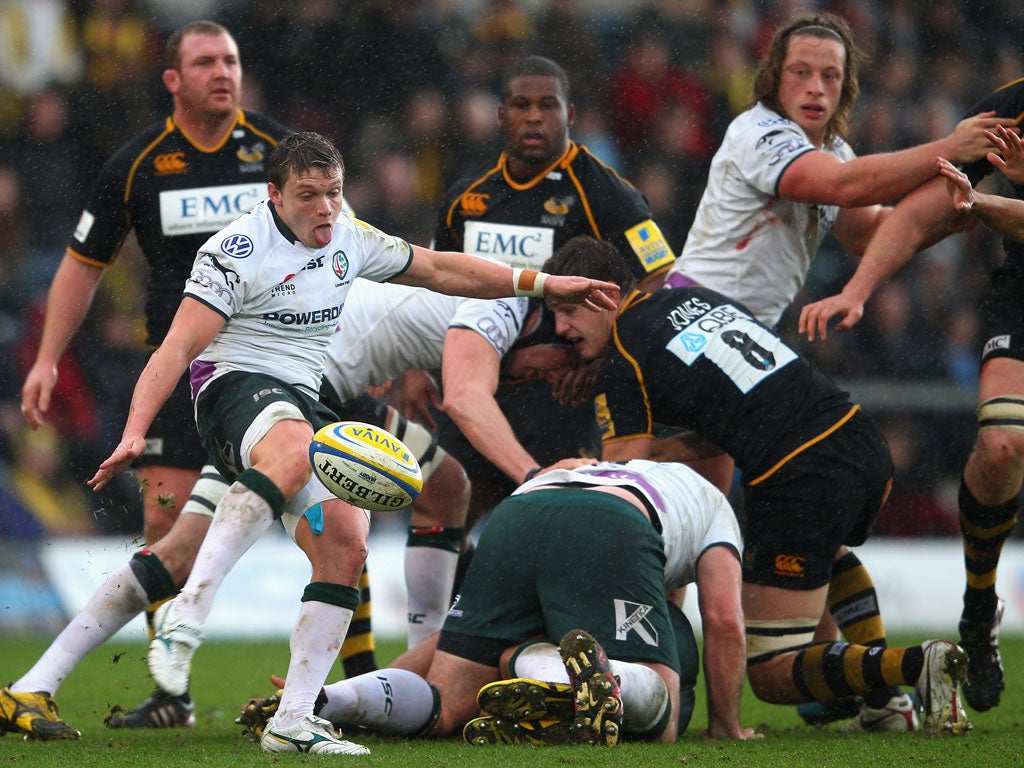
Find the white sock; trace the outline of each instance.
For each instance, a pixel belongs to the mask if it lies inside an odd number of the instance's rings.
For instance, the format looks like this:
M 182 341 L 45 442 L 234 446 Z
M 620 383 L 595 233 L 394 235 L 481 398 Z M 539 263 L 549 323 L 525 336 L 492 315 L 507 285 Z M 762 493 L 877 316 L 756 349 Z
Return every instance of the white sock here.
M 286 683 L 275 719 L 275 724 L 280 727 L 286 727 L 313 713 L 315 701 L 336 659 L 349 627 L 353 613 L 351 609 L 311 600 L 301 604 L 297 620 L 290 639 L 290 661 L 286 678 Z
M 449 606 L 459 554 L 438 548 L 425 546 L 407 547 L 405 549 L 405 576 L 407 591 L 408 619 L 408 648 L 412 647 L 441 629 Z
M 550 682 L 569 683 L 569 678 L 556 645 L 546 642 L 534 642 L 522 648 L 513 658 L 510 662 L 510 677 L 521 677 Z
M 188 579 L 174 602 L 173 615 L 175 620 L 202 626 L 212 607 L 216 593 L 223 580 L 243 554 L 258 540 L 274 521 L 270 505 L 259 495 L 241 483 L 232 484 L 216 508 L 213 521 L 203 541 Z
M 434 691 L 424 678 L 410 671 L 394 668 L 385 668 L 331 684 L 324 689 L 329 699 L 319 715 L 336 724 L 365 726 L 384 735 L 413 735 L 419 733 L 429 725 L 435 715 Z
M 21 692 L 45 691 L 53 695 L 80 661 L 90 652 L 111 637 L 150 604 L 145 592 L 128 563 L 125 563 L 111 574 L 103 584 L 56 638 L 29 671 L 10 687 L 12 691 Z
M 620 680 L 620 693 L 623 703 L 623 731 L 630 733 L 643 733 L 653 728 L 661 719 L 670 703 L 668 690 L 662 678 L 652 669 L 645 665 L 611 659 L 609 663 L 612 673 Z M 569 678 L 556 646 L 550 643 L 541 642 L 528 645 L 513 658 L 510 664 L 510 676 L 529 678 L 548 682 L 569 683 Z

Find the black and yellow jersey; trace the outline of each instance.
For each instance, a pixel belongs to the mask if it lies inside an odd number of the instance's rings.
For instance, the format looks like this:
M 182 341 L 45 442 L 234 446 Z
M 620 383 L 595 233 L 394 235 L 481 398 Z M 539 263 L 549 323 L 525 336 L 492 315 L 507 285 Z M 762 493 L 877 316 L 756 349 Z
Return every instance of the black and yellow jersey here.
M 614 243 L 639 283 L 650 276 L 663 275 L 674 263 L 675 255 L 655 222 L 645 197 L 629 182 L 589 152 L 586 147 L 570 142 L 566 152 L 535 178 L 521 182 L 510 177 L 504 152 L 497 161 L 456 182 L 449 190 L 441 210 L 433 245 L 438 250 L 456 250 L 497 259 L 516 267 L 539 270 L 556 249 L 575 236 L 588 235 Z M 520 350 L 529 347 L 566 348 L 554 331 L 554 322 L 542 301 L 533 300 L 522 334 L 502 361 L 501 384 L 515 384 L 532 377 L 522 371 L 533 369 L 531 364 L 522 362 Z
M 129 231 L 133 229 L 149 266 L 145 308 L 148 344 L 161 344 L 182 297 L 182 292 L 199 248 L 211 235 L 267 197 L 266 160 L 270 150 L 289 130 L 260 114 L 239 110 L 234 126 L 219 145 L 201 148 L 185 134 L 171 117 L 153 125 L 119 148 L 104 164 L 69 243 L 68 253 L 86 263 L 103 267 L 112 263 Z
M 652 275 L 662 274 L 674 263 L 675 256 L 652 217 L 651 209 L 641 192 L 585 148 L 570 141 L 567 151 L 545 171 L 522 183 L 510 177 L 506 155 L 453 185 L 446 197 L 435 232 L 434 247 L 439 250 L 456 250 L 496 258 L 513 266 L 538 270 L 557 248 L 576 235 L 587 235 L 610 241 L 619 249 L 639 282 Z
M 756 321 L 750 311 L 713 290 L 701 288 L 663 289 L 650 294 L 635 291 L 624 301 L 614 325 L 611 340 L 592 393 L 604 443 L 639 437 L 652 437 L 655 423 L 692 430 L 730 454 L 747 481 L 759 476 L 840 424 L 856 409 L 846 393 L 785 344 L 775 333 Z

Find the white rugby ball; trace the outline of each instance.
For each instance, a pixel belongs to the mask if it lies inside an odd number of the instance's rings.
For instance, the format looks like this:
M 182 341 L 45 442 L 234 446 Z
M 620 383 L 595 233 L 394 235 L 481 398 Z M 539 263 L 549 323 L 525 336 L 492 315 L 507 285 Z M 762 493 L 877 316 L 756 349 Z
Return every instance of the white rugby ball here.
M 422 471 L 415 456 L 403 442 L 385 430 L 370 424 L 354 421 L 344 421 L 330 424 L 320 429 L 314 436 L 309 448 L 310 461 L 320 481 L 339 498 L 356 506 L 373 511 L 382 511 L 399 509 L 410 504 L 418 497 L 423 485 Z

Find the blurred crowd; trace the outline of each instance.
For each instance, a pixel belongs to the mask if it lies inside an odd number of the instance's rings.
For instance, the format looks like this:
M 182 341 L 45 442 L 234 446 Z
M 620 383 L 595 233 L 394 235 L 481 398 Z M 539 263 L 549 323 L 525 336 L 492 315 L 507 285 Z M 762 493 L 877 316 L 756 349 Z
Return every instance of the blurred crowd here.
M 496 157 L 502 146 L 496 119 L 498 78 L 505 64 L 528 52 L 558 60 L 569 73 L 577 118 L 571 134 L 642 189 L 671 245 L 679 252 L 701 195 L 709 162 L 730 119 L 747 105 L 756 60 L 777 24 L 802 7 L 834 11 L 848 19 L 869 61 L 861 70 L 861 96 L 852 118 L 850 142 L 860 154 L 903 148 L 946 135 L 973 102 L 1000 84 L 1024 75 L 1023 5 L 1005 0 L 819 0 L 632 0 L 120 0 L 2 0 L 0 15 L 0 355 L 0 537 L 139 531 L 142 512 L 130 477 L 98 498 L 83 483 L 117 440 L 143 357 L 139 284 L 145 265 L 129 241 L 102 284 L 100 300 L 62 363 L 50 429 L 30 431 L 19 412 L 21 380 L 34 357 L 47 289 L 98 169 L 115 147 L 171 109 L 160 79 L 162 43 L 174 28 L 195 18 L 211 18 L 227 26 L 238 40 L 245 70 L 245 105 L 298 130 L 317 130 L 333 139 L 347 158 L 346 196 L 361 218 L 416 243 L 428 245 L 444 189 L 467 170 Z M 809 346 L 795 335 L 795 312 L 781 321 L 793 343 L 839 380 L 879 379 L 938 397 L 876 396 L 864 406 L 884 427 L 897 465 L 896 491 L 879 520 L 878 532 L 895 535 L 957 535 L 955 487 L 974 429 L 973 406 L 979 348 L 978 298 L 992 264 L 1002 258 L 1000 241 L 981 227 L 929 250 L 878 292 L 857 328 Z M 855 265 L 843 248 L 827 240 L 797 303 L 838 292 Z

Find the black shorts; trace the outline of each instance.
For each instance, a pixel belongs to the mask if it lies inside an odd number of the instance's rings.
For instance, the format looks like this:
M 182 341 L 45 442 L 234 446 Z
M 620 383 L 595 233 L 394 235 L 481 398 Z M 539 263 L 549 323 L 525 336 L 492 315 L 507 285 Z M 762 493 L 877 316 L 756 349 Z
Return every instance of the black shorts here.
M 165 466 L 199 470 L 209 462 L 207 451 L 203 446 L 196 426 L 188 373 L 181 378 L 169 397 L 154 419 L 146 435 L 147 451 L 134 462 L 132 466 Z
M 592 404 L 588 402 L 576 407 L 560 406 L 551 393 L 551 385 L 546 382 L 532 382 L 520 384 L 500 386 L 496 394 L 496 400 L 518 440 L 541 466 L 547 466 L 563 458 L 601 457 L 601 439 Z M 517 485 L 474 448 L 450 419 L 441 414 L 438 418 L 438 437 L 445 450 L 459 461 L 472 479 L 492 481 L 509 494 Z
M 830 581 L 833 558 L 841 545 L 857 546 L 865 541 L 889 489 L 894 468 L 887 443 L 870 419 L 858 411 L 835 432 L 792 458 L 758 484 L 744 486 L 744 541 L 743 578 L 747 583 L 797 590 L 814 590 Z
M 982 318 L 985 344 L 981 356 L 981 362 L 998 357 L 1006 357 L 1024 362 L 1024 265 L 1008 260 L 1005 264 L 994 271 L 991 285 L 982 300 L 980 307 Z
M 215 466 L 225 479 L 232 482 L 245 467 L 242 455 L 246 450 L 246 439 L 253 439 L 246 433 L 263 411 L 278 402 L 294 406 L 315 431 L 338 420 L 334 412 L 300 388 L 287 384 L 267 375 L 234 370 L 212 381 L 201 394 L 197 406 L 197 421 L 200 432 Z

